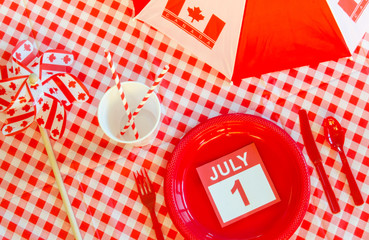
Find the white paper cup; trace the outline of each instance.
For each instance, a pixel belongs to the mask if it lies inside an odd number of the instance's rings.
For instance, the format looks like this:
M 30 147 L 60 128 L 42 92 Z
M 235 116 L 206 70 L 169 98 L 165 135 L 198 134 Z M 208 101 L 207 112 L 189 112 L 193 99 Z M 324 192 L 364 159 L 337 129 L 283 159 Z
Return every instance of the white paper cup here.
M 155 93 L 152 94 L 138 114 L 134 119 L 139 136 L 138 140 L 135 138 L 131 126 L 122 136 L 120 133 L 123 128 L 128 121 L 128 117 L 124 109 L 124 106 L 116 86 L 109 89 L 104 95 L 99 104 L 98 109 L 98 120 L 101 128 L 108 137 L 118 142 L 135 146 L 143 146 L 149 144 L 156 136 L 160 121 L 161 113 L 160 103 Z M 149 89 L 149 87 L 142 83 L 138 82 L 129 81 L 121 84 L 126 97 L 127 102 L 132 113 L 133 113 L 144 97 Z

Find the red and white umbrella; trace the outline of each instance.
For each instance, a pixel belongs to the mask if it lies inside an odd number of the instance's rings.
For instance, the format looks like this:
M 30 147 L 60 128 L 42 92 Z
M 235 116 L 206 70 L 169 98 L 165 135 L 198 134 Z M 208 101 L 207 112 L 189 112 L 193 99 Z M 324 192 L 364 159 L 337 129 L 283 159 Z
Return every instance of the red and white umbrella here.
M 0 111 L 5 113 L 6 119 L 1 129 L 4 135 L 13 135 L 29 127 L 34 122 L 38 123 L 41 134 L 58 187 L 76 240 L 81 240 L 82 238 L 66 191 L 46 129 L 50 131 L 50 136 L 56 140 L 63 136 L 66 125 L 66 108 L 76 101 L 81 102 L 87 101 L 89 97 L 88 91 L 81 81 L 67 72 L 74 60 L 73 54 L 63 50 L 49 50 L 39 56 L 37 50 L 30 41 L 26 40 L 19 42 L 12 53 L 12 60 L 5 66 L 0 66 Z
M 242 79 L 263 74 L 337 59 L 343 57 L 350 56 L 355 49 L 368 27 L 369 17 L 368 0 L 338 0 L 295 1 L 275 0 L 238 0 L 234 1 L 212 0 L 133 0 L 137 19 L 147 23 L 177 42 L 197 56 L 201 60 L 207 63 L 238 85 Z

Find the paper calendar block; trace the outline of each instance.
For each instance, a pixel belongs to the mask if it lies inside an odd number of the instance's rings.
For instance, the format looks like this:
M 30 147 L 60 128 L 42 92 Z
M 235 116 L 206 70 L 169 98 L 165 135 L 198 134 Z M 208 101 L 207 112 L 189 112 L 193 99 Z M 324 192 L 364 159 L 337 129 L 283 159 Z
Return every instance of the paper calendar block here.
M 256 148 L 255 144 L 250 144 L 236 151 L 197 168 L 199 176 L 221 225 L 223 227 L 250 215 L 280 201 L 278 194 Z

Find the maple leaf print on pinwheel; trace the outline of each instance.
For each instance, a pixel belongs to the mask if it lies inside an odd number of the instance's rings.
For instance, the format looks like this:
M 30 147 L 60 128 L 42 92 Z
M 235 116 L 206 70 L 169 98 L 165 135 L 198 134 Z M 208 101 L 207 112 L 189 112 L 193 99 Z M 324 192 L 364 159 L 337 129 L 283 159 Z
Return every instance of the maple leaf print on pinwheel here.
M 27 121 L 23 121 L 21 125 L 23 127 L 27 126 L 28 125 Z
M 36 120 L 39 125 L 43 125 L 45 122 L 43 118 L 40 117 Z
M 27 51 L 31 51 L 32 47 L 30 44 L 24 44 L 24 49 Z
M 86 96 L 86 94 L 84 93 L 79 93 L 78 96 L 78 100 L 85 100 Z
M 70 83 L 69 81 L 68 87 L 73 88 L 76 86 L 76 82 L 72 81 Z
M 62 121 L 63 119 L 63 115 L 59 113 L 60 114 L 56 115 L 56 119 L 59 121 Z
M 48 103 L 44 103 L 42 106 L 42 109 L 44 112 L 49 110 L 50 108 L 50 107 Z
M 64 64 L 68 64 L 72 59 L 71 60 L 67 54 L 63 59 L 63 61 L 66 63 Z
M 54 54 L 51 54 L 49 57 L 49 61 L 52 62 L 55 60 L 56 60 L 56 58 Z
M 55 49 L 46 51 L 42 55 L 38 53 L 31 42 L 25 40 L 16 45 L 12 53 L 12 66 L 3 67 L 0 69 L 7 69 L 1 72 L 0 87 L 0 111 L 5 113 L 6 118 L 1 130 L 4 135 L 12 135 L 24 130 L 30 126 L 32 122 L 36 122 L 40 127 L 50 131 L 50 136 L 56 140 L 63 136 L 66 124 L 66 112 L 65 108 L 69 106 L 74 102 L 85 102 L 89 97 L 88 91 L 81 81 L 74 76 L 66 72 L 67 68 L 72 64 L 74 58 L 72 53 L 62 50 Z M 69 85 L 70 81 L 74 83 L 72 88 Z M 13 69 L 18 69 L 15 74 Z M 81 99 L 81 94 L 86 97 Z M 32 83 L 31 79 L 37 81 Z
M 15 57 L 18 59 L 21 59 L 21 54 L 20 53 L 16 53 Z
M 11 84 L 10 82 L 9 88 L 13 90 L 13 92 L 16 88 L 16 85 L 12 82 Z
M 202 12 L 199 7 L 196 7 L 192 8 L 188 7 L 188 10 L 187 8 L 190 17 L 192 17 L 191 23 L 195 20 L 199 22 L 199 21 L 204 19 L 204 16 L 200 13 Z
M 24 112 L 27 112 L 31 110 L 31 106 L 29 105 L 25 105 L 25 106 L 21 108 Z
M 51 132 L 51 133 L 54 138 L 60 135 L 60 133 L 58 129 L 53 129 Z

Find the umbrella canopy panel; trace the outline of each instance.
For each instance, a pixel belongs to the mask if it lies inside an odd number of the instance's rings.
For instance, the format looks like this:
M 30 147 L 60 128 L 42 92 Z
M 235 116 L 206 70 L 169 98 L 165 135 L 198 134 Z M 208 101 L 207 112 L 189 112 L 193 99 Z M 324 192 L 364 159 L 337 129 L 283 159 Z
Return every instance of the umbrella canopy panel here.
M 229 78 L 237 85 L 246 77 L 258 77 L 262 74 L 333 60 L 351 55 L 350 51 L 332 13 L 330 8 L 325 0 L 298 1 L 288 0 L 245 0 L 240 0 L 229 2 L 220 1 L 224 7 L 209 0 L 199 0 L 195 1 L 189 0 L 133 0 L 138 19 L 152 26 L 168 36 L 196 55 L 201 60 L 206 62 Z M 214 40 L 213 45 L 204 51 L 200 51 L 200 46 L 194 34 L 189 37 L 189 30 L 184 28 L 190 26 L 195 29 L 197 24 L 206 16 L 206 12 L 215 12 L 217 16 L 221 16 L 221 20 L 210 18 L 206 21 L 218 20 L 223 24 L 200 32 Z M 188 11 L 188 15 L 192 16 L 192 20 L 178 17 L 172 9 L 176 9 L 177 4 L 179 11 Z M 238 29 L 239 34 L 231 36 L 237 36 L 235 49 L 236 53 L 232 53 L 232 48 L 228 47 L 235 45 L 235 39 L 228 34 L 234 32 Z M 235 5 L 244 7 L 238 15 L 231 10 Z M 165 12 L 168 11 L 176 16 L 175 20 L 167 19 Z M 228 24 L 237 24 L 230 31 L 226 31 Z M 234 55 L 233 59 L 228 60 L 230 53 Z M 213 52 L 220 49 L 221 54 Z M 217 35 L 213 39 L 211 35 Z M 239 15 L 239 19 L 234 19 Z
M 305 1 L 281 0 L 248 0 L 246 5 L 234 74 L 232 78 L 235 83 L 246 77 L 257 76 L 261 74 L 307 65 L 316 64 L 325 61 L 332 60 L 351 55 L 337 24 L 326 2 L 321 0 Z

